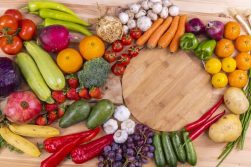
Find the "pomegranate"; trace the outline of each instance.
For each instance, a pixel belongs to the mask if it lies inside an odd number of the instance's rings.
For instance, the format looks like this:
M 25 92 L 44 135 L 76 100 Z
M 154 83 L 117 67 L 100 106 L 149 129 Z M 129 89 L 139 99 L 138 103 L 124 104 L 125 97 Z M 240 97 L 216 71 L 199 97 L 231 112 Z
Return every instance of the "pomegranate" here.
M 21 92 L 15 92 L 11 94 L 8 96 L 6 104 L 3 111 L 9 121 L 16 123 L 27 123 L 29 122 L 38 116 L 42 109 L 42 106 L 40 102 L 34 94 L 30 91 L 25 91 Z

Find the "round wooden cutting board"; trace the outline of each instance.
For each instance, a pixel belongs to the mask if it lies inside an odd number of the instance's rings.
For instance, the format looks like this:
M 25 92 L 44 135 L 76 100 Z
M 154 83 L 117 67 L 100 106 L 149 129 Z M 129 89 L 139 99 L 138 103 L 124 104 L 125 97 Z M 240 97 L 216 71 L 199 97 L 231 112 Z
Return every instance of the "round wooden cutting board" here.
M 155 130 L 166 131 L 172 131 L 181 129 L 185 125 L 197 119 L 220 98 L 220 90 L 216 91 L 211 85 L 210 80 L 210 75 L 205 72 L 201 62 L 194 55 L 190 55 L 182 51 L 172 54 L 165 49 L 153 49 L 155 50 L 145 49 L 138 57 L 134 58 L 128 66 L 122 80 L 123 95 L 126 104 L 136 119 L 142 123 L 146 124 Z

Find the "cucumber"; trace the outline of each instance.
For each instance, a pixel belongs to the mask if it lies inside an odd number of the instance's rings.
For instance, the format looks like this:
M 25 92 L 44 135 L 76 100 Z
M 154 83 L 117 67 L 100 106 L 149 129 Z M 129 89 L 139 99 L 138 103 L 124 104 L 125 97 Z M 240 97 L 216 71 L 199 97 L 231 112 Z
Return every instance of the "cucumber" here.
M 157 167 L 164 167 L 165 165 L 166 164 L 163 150 L 160 137 L 159 133 L 155 133 L 154 137 L 153 138 L 153 144 L 155 149 L 154 152 L 155 159 L 155 163 Z
M 172 167 L 176 167 L 177 165 L 177 158 L 174 151 L 171 141 L 171 140 L 167 132 L 162 132 L 161 137 L 161 139 L 163 147 L 164 153 L 168 166 Z
M 183 140 L 185 144 L 186 155 L 187 157 L 187 161 L 190 165 L 195 166 L 197 162 L 197 157 L 196 152 L 194 148 L 193 144 L 189 139 L 189 133 L 187 132 L 183 132 Z
M 184 147 L 182 145 L 182 140 L 179 132 L 172 132 L 170 136 L 171 138 L 172 144 L 178 160 L 182 163 L 185 163 L 186 161 L 186 153 Z
M 63 74 L 57 66 L 56 64 L 50 55 L 36 44 L 34 41 L 27 41 L 23 43 L 26 49 L 31 56 L 33 58 L 37 65 L 39 70 L 48 86 L 53 90 L 62 90 L 65 86 L 65 79 Z
M 51 92 L 47 85 L 46 84 L 34 61 L 27 53 L 22 53 L 24 52 L 20 53 L 16 56 L 16 61 L 21 71 L 29 86 L 40 100 L 50 104 L 55 102 L 51 96 Z
M 89 117 L 88 118 L 87 122 L 87 126 L 89 129 L 93 129 L 101 125 L 105 122 L 110 118 L 111 118 L 113 114 L 115 109 L 114 105 L 111 101 L 107 99 L 102 99 L 104 100 L 100 100 L 92 109 Z

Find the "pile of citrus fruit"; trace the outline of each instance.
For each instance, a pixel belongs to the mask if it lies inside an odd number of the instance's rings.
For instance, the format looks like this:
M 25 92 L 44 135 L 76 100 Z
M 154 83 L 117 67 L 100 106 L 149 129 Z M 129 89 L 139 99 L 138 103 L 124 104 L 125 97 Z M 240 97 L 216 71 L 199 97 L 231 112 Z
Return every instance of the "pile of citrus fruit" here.
M 224 28 L 224 38 L 218 41 L 215 49 L 215 53 L 216 57 L 214 57 L 208 60 L 205 65 L 205 70 L 210 74 L 212 74 L 212 78 L 211 83 L 216 88 L 221 88 L 226 87 L 229 83 L 229 85 L 234 87 L 243 88 L 247 84 L 248 80 L 248 76 L 247 72 L 251 67 L 251 56 L 248 51 L 251 51 L 251 36 L 245 35 L 240 35 L 241 28 L 239 24 L 231 21 L 226 24 Z

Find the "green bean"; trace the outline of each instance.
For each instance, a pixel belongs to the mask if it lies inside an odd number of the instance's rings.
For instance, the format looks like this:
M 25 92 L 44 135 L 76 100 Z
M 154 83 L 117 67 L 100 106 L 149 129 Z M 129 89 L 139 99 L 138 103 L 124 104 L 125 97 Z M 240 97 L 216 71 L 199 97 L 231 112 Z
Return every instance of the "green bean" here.
M 46 27 L 46 26 L 55 25 L 60 25 L 64 26 L 70 30 L 74 31 L 79 32 L 87 36 L 89 36 L 93 34 L 86 28 L 78 24 L 77 24 L 70 22 L 58 20 L 47 18 L 46 18 L 42 24 L 42 25 Z

